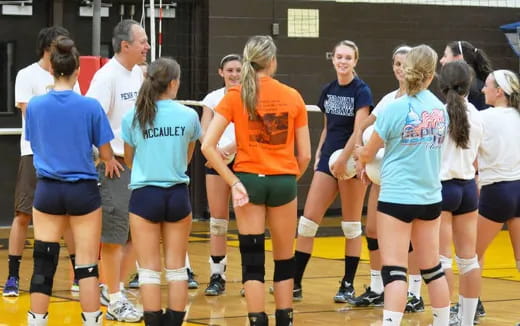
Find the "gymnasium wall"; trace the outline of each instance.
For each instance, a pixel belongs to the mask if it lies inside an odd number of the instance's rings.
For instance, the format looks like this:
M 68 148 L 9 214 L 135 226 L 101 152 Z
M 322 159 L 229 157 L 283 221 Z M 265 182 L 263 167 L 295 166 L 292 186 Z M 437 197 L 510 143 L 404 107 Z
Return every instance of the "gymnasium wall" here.
M 356 72 L 371 86 L 376 101 L 396 86 L 391 72 L 390 57 L 393 47 L 403 43 L 413 45 L 423 43 L 431 44 L 441 55 L 446 42 L 463 38 L 486 50 L 498 68 L 518 69 L 518 62 L 498 26 L 517 20 L 520 15 L 520 9 L 506 8 L 431 6 L 394 4 L 338 3 L 331 1 L 269 0 L 177 0 L 176 19 L 163 20 L 163 55 L 175 57 L 181 64 L 183 70 L 179 98 L 199 100 L 209 91 L 222 86 L 220 78 L 217 74 L 217 66 L 222 56 L 231 52 L 241 53 L 248 36 L 259 34 L 271 34 L 272 23 L 279 23 L 279 35 L 274 37 L 279 50 L 279 70 L 277 78 L 299 90 L 308 104 L 315 104 L 323 85 L 334 78 L 334 71 L 326 55 L 337 41 L 344 39 L 354 40 L 360 48 L 361 56 Z M 91 18 L 79 17 L 78 8 L 80 1 L 58 0 L 33 0 L 33 16 L 0 16 L 0 42 L 13 41 L 15 46 L 12 81 L 18 70 L 36 60 L 35 47 L 37 31 L 61 19 L 72 34 L 81 53 L 89 55 L 91 47 Z M 19 156 L 18 142 L 19 136 L 0 136 L 0 226 L 11 224 L 14 187 Z M 319 10 L 319 38 L 288 38 L 288 8 Z M 110 41 L 113 27 L 120 20 L 119 7 L 122 3 L 126 10 L 124 18 L 129 18 L 129 5 L 136 4 L 135 20 L 141 17 L 140 0 L 106 0 L 112 3 L 110 17 L 102 19 L 101 34 L 102 50 L 104 55 L 112 56 Z M 196 156 L 193 169 L 192 196 L 196 218 L 206 215 L 204 177 L 201 169 L 202 157 Z M 4 99 L 0 99 L 0 128 L 19 128 L 21 124 L 20 115 L 16 109 L 6 107 Z M 313 147 L 317 143 L 323 120 L 319 113 L 309 113 Z M 302 209 L 312 174 L 310 169 L 302 180 L 299 191 L 299 208 Z M 54 10 L 57 3 L 63 8 L 61 13 Z M 338 212 L 338 206 L 335 202 L 330 212 Z M 148 19 L 145 26 L 149 32 Z
M 520 9 L 516 8 L 462 7 L 392 4 L 338 3 L 332 1 L 313 1 L 221 0 L 209 2 L 209 88 L 213 89 L 221 86 L 221 79 L 216 72 L 219 60 L 224 55 L 231 52 L 241 53 L 248 36 L 259 34 L 271 34 L 273 22 L 279 24 L 279 36 L 273 36 L 278 48 L 278 69 L 277 78 L 299 90 L 308 104 L 316 104 L 322 87 L 336 77 L 331 62 L 326 56 L 337 42 L 344 39 L 354 40 L 360 49 L 360 58 L 356 71 L 371 87 L 376 102 L 385 94 L 397 86 L 391 68 L 391 53 L 396 46 L 402 44 L 416 45 L 424 42 L 433 47 L 441 57 L 447 42 L 454 40 L 467 40 L 488 53 L 497 68 L 518 70 L 518 59 L 510 48 L 498 26 L 518 20 Z M 288 38 L 288 8 L 319 10 L 319 38 Z M 312 175 L 310 168 L 299 185 L 299 208 L 302 210 Z M 317 143 L 322 125 L 320 114 L 312 113 L 310 117 L 313 144 Z M 337 212 L 339 207 L 337 201 L 331 208 Z

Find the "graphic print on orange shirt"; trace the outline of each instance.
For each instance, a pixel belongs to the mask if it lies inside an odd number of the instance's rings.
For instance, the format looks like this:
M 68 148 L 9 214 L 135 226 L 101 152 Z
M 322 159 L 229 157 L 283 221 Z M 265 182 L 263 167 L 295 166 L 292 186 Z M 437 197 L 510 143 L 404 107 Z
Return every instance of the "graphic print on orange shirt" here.
M 289 115 L 288 112 L 283 112 L 279 113 L 267 113 L 263 115 L 258 114 L 258 118 L 256 120 L 250 121 L 248 125 L 250 142 L 254 143 L 255 142 L 263 144 L 276 145 L 286 144 L 288 135 L 288 119 Z

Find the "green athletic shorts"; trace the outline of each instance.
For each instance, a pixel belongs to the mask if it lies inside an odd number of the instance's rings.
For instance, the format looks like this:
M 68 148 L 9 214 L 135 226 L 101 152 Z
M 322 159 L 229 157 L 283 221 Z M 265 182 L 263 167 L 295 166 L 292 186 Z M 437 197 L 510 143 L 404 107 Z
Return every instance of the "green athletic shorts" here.
M 263 175 L 241 172 L 237 172 L 236 174 L 248 192 L 250 202 L 259 205 L 264 205 L 272 207 L 280 206 L 288 203 L 295 199 L 297 194 L 297 190 L 296 175 Z

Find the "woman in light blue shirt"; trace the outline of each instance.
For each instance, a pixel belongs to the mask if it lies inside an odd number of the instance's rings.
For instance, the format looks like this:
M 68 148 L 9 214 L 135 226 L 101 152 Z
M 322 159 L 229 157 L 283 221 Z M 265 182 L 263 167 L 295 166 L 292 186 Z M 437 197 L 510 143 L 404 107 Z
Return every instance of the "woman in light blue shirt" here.
M 185 259 L 192 219 L 188 188 L 189 178 L 186 173 L 187 167 L 193 153 L 195 143 L 201 132 L 197 112 L 172 100 L 176 95 L 179 87 L 180 67 L 174 59 L 160 58 L 149 65 L 147 76 L 139 93 L 134 110 L 129 111 L 123 119 L 122 128 L 122 137 L 125 142 L 125 163 L 132 168 L 130 186 L 132 192 L 129 205 L 131 234 L 136 250 L 139 267 L 139 281 L 146 325 L 156 326 L 165 325 L 182 325 L 187 299 L 187 284 L 188 276 L 185 264 Z M 165 269 L 169 297 L 167 309 L 163 315 L 161 304 L 161 234 L 163 238 Z
M 375 129 L 367 145 L 356 150 L 356 154 L 363 165 L 373 160 L 378 150 L 384 145 L 385 151 L 381 171 L 381 191 L 379 196 L 377 225 L 378 239 L 382 262 L 382 277 L 385 288 L 385 306 L 382 326 L 400 325 L 407 298 L 406 274 L 407 256 L 410 239 L 416 252 L 421 273 L 429 289 L 434 319 L 433 326 L 448 325 L 449 319 L 449 296 L 448 287 L 439 260 L 439 231 L 442 195 L 440 178 L 441 146 L 445 138 L 448 119 L 444 105 L 427 89 L 434 77 L 437 55 L 429 46 L 421 45 L 412 49 L 406 57 L 404 69 L 405 73 L 406 95 L 389 104 L 379 115 L 376 121 Z

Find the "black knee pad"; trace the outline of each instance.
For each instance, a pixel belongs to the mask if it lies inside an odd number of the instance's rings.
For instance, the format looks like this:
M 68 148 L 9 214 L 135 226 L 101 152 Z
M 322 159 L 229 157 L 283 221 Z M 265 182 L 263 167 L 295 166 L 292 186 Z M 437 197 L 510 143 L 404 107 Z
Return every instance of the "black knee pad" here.
M 242 269 L 242 282 L 245 283 L 246 281 L 255 280 L 264 283 L 265 271 L 265 234 L 249 235 L 243 235 L 239 234 L 239 243 L 241 255 Z
M 383 265 L 381 271 L 381 275 L 384 287 L 385 286 L 395 281 L 402 281 L 407 282 L 407 268 L 400 266 L 391 266 Z
M 180 326 L 184 323 L 183 322 L 186 312 L 182 311 L 175 311 L 168 308 L 167 308 L 164 314 L 163 319 L 163 325 L 174 326 Z
M 98 265 L 96 264 L 91 264 L 89 265 L 77 265 L 75 268 L 75 276 L 78 281 L 82 279 L 91 277 L 95 277 L 97 278 L 99 276 L 98 271 Z
M 143 314 L 145 325 L 146 326 L 163 326 L 163 312 L 164 311 L 161 310 L 157 311 L 144 311 Z
M 292 258 L 284 260 L 274 260 L 274 272 L 273 281 L 276 282 L 284 281 L 285 280 L 294 278 L 295 268 L 295 261 L 293 256 Z
M 251 326 L 268 326 L 268 318 L 266 313 L 265 312 L 261 312 L 259 313 L 248 313 L 248 317 L 250 325 Z
M 438 264 L 438 265 L 432 268 L 423 270 L 421 268 L 420 272 L 422 277 L 426 284 L 430 283 L 432 281 L 442 277 L 445 275 L 443 271 L 441 263 Z
M 379 249 L 377 238 L 366 237 L 367 243 L 367 247 L 369 251 L 374 251 Z
M 42 293 L 50 296 L 52 293 L 53 281 L 56 270 L 58 264 L 60 247 L 59 243 L 55 242 L 46 242 L 38 240 L 35 240 L 34 245 L 33 257 L 34 265 L 33 273 L 30 286 L 30 293 Z
M 275 314 L 276 322 L 276 326 L 292 326 L 293 324 L 293 310 L 292 308 L 288 308 L 286 309 L 276 309 Z

